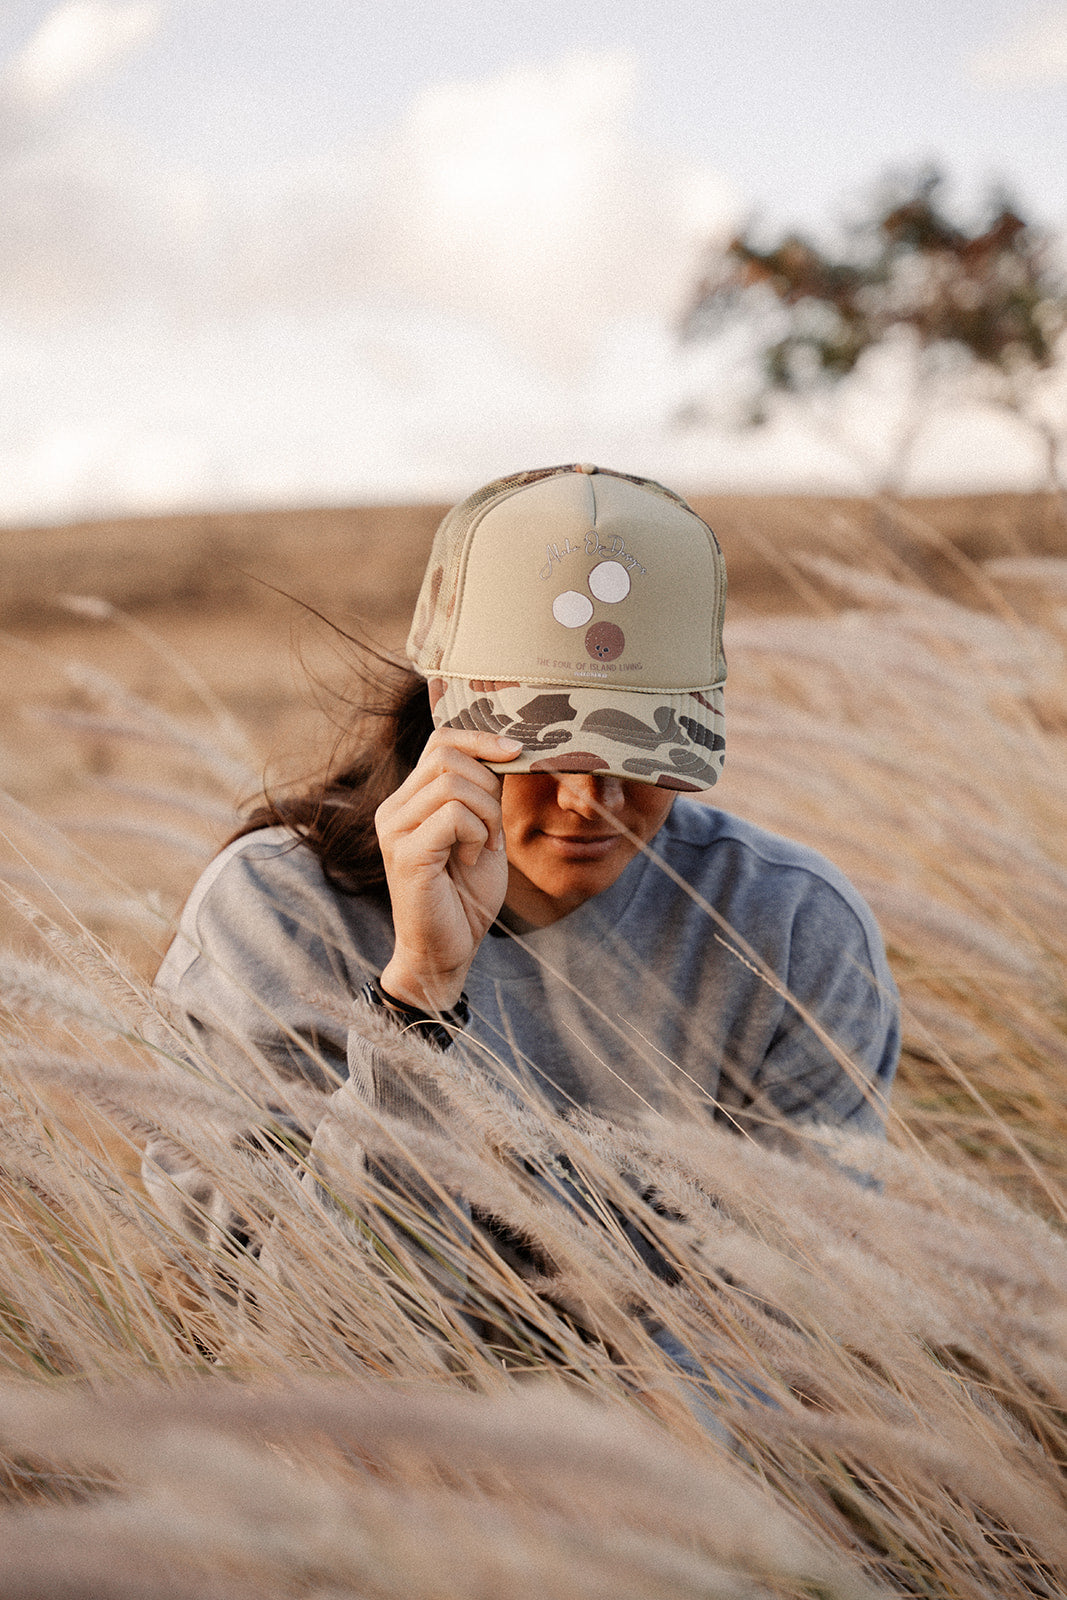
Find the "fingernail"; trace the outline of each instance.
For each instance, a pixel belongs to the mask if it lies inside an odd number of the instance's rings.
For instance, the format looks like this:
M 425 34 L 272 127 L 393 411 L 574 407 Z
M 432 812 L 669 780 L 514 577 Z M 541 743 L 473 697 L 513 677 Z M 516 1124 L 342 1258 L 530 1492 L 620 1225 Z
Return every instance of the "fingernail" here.
M 497 735 L 497 740 L 498 744 L 502 750 L 519 752 L 523 747 L 521 741 L 509 736 Z

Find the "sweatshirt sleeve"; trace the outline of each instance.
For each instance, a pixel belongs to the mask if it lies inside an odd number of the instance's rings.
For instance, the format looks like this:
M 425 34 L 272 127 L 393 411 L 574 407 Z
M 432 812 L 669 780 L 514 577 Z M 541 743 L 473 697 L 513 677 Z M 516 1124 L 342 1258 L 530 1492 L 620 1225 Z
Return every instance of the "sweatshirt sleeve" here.
M 189 1060 L 249 1102 L 249 1126 L 265 1118 L 288 1139 L 309 1143 L 333 1092 L 348 1076 L 347 1038 L 356 996 L 374 957 L 375 929 L 369 929 L 367 951 L 359 953 L 334 891 L 326 884 L 316 859 L 280 829 L 237 840 L 208 866 L 186 904 L 177 934 L 160 967 L 155 986 L 189 1039 Z M 240 1241 L 244 1230 L 220 1190 L 219 1173 L 185 1142 L 162 1133 L 146 1146 L 142 1177 L 159 1206 L 184 1231 L 202 1235 L 209 1222 Z M 245 1134 L 239 1142 L 254 1148 L 254 1135 Z
M 811 878 L 794 903 L 778 1021 L 766 1054 L 753 1075 L 751 1111 L 766 1127 L 816 1125 L 870 1135 L 883 1135 L 888 1098 L 897 1065 L 900 1041 L 899 1000 L 878 927 L 864 901 L 850 885 L 820 876 Z
M 208 1050 L 220 1051 L 225 1067 L 254 1054 L 264 1057 L 283 1079 L 306 1082 L 327 1091 L 346 1076 L 346 1037 L 350 1015 L 346 1001 L 356 995 L 370 967 L 356 950 L 338 903 L 310 852 L 288 837 L 253 836 L 237 841 L 213 861 L 196 886 L 184 910 L 177 934 L 156 977 L 156 989 L 188 1018 L 195 1036 Z

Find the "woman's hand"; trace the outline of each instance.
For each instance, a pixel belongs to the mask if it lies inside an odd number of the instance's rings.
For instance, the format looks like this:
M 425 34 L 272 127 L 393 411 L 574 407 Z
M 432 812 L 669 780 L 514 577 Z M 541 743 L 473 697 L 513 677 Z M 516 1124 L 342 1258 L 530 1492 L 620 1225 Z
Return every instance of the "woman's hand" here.
M 392 997 L 427 1011 L 450 1009 L 459 999 L 474 954 L 503 903 L 509 877 L 501 812 L 501 778 L 482 763 L 508 761 L 523 749 L 518 741 L 488 733 L 453 730 L 435 730 L 409 778 L 377 809 L 375 821 L 391 897 L 395 939 L 394 953 L 379 981 Z

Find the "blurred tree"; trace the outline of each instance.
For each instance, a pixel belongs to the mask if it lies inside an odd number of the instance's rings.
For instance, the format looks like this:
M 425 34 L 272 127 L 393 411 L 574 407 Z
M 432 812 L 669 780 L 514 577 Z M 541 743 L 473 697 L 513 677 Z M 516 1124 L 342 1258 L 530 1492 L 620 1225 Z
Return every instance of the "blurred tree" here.
M 986 222 L 970 230 L 953 221 L 942 206 L 943 178 L 929 168 L 910 179 L 882 185 L 868 217 L 851 230 L 849 246 L 840 259 L 795 234 L 763 250 L 745 233 L 711 255 L 681 321 L 685 341 L 707 340 L 745 321 L 760 368 L 745 419 L 755 424 L 767 420 L 772 396 L 815 396 L 837 390 L 873 353 L 894 347 L 906 353 L 912 393 L 879 473 L 882 488 L 899 490 L 915 443 L 935 407 L 967 400 L 1002 408 L 1034 430 L 1043 442 L 1050 484 L 1062 491 L 1061 457 L 1066 429 L 1049 378 L 1067 353 L 1067 286 L 1053 259 L 1050 239 L 1001 195 L 990 204 Z

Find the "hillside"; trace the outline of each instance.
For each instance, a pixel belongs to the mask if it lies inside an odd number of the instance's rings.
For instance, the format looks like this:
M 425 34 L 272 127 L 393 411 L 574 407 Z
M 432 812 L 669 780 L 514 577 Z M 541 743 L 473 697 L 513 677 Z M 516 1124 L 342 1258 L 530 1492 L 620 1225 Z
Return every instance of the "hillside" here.
M 4 648 L 0 692 L 0 789 L 62 826 L 125 882 L 155 887 L 170 908 L 179 903 L 206 854 L 232 827 L 233 799 L 308 773 L 352 717 L 344 697 L 356 661 L 351 645 L 325 621 L 400 650 L 441 505 L 317 509 L 163 517 L 0 532 L 0 626 Z M 804 562 L 820 555 L 908 584 L 919 597 L 932 591 L 1001 617 L 1031 603 L 1022 589 L 991 584 L 982 563 L 1006 557 L 1053 556 L 1067 552 L 1067 535 L 1057 504 L 1047 496 L 997 495 L 879 504 L 864 500 L 710 496 L 694 501 L 718 533 L 727 555 L 731 596 L 727 627 L 731 706 L 736 713 L 756 684 L 743 624 L 785 614 L 829 619 L 844 603 L 845 590 L 816 580 Z M 169 715 L 226 747 L 233 764 L 219 784 L 219 799 L 177 834 L 175 808 L 160 796 L 181 791 L 200 756 L 165 724 Z M 728 807 L 752 804 L 752 785 L 738 782 L 741 748 L 736 719 L 726 780 L 715 793 Z M 772 627 L 767 637 L 779 640 L 775 682 L 759 692 L 785 693 L 791 675 L 789 629 Z M 104 600 L 105 607 L 71 612 L 63 596 Z M 158 953 L 158 941 L 139 960 L 150 969 Z
M 195 514 L 0 530 L 0 623 L 46 627 L 55 622 L 54 598 L 71 593 L 98 595 L 125 609 L 200 613 L 220 607 L 253 610 L 271 602 L 256 580 L 275 586 L 341 620 L 358 613 L 372 623 L 393 624 L 412 604 L 432 535 L 445 506 L 428 504 Z M 962 581 L 951 550 L 971 561 L 1024 554 L 1059 555 L 1067 548 L 1063 511 L 1050 495 L 1003 494 L 912 499 L 895 506 L 865 499 L 792 496 L 699 496 L 692 502 L 715 529 L 726 552 L 733 598 L 758 609 L 795 608 L 800 600 L 791 565 L 798 554 L 821 553 L 891 567 L 900 561 L 935 586 L 957 588 Z

